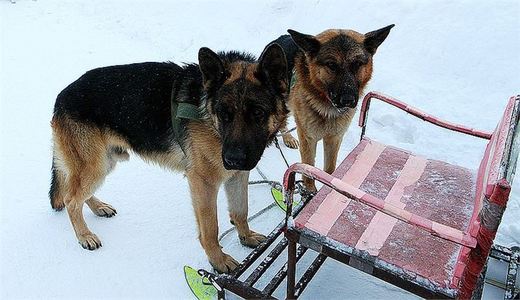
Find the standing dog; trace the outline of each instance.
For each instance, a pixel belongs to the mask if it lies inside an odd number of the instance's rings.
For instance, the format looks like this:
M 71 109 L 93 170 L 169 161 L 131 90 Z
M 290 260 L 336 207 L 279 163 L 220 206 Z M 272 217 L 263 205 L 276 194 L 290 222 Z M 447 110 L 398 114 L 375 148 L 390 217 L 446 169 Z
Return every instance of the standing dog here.
M 314 165 L 315 161 L 317 141 L 324 139 L 324 171 L 331 173 L 335 170 L 338 151 L 344 135 L 355 113 L 357 102 L 372 74 L 372 59 L 377 49 L 386 38 L 394 24 L 386 27 L 364 34 L 349 30 L 327 30 L 315 36 L 303 34 L 292 30 L 288 30 L 290 35 L 285 35 L 272 42 L 280 44 L 284 48 L 290 69 L 291 87 L 289 98 L 289 107 L 295 118 L 299 142 L 289 133 L 283 133 L 284 143 L 291 148 L 297 148 L 299 143 L 302 163 Z M 304 184 L 310 191 L 317 191 L 314 182 L 311 178 L 304 178 Z M 287 130 L 283 127 L 282 132 Z
M 52 207 L 57 210 L 66 208 L 77 238 L 83 248 L 93 250 L 101 246 L 101 240 L 88 229 L 81 211 L 85 202 L 97 216 L 110 217 L 117 213 L 114 208 L 95 197 L 94 193 L 118 161 L 127 160 L 131 150 L 147 161 L 156 163 L 168 169 L 184 172 L 188 178 L 201 244 L 214 268 L 221 272 L 229 272 L 238 266 L 237 261 L 222 251 L 218 241 L 217 194 L 220 184 L 224 184 L 228 200 L 230 220 L 236 226 L 241 243 L 254 248 L 266 237 L 251 230 L 247 222 L 248 210 L 248 171 L 256 166 L 264 151 L 286 119 L 288 111 L 286 105 L 287 88 L 287 62 L 282 48 L 275 44 L 265 49 L 257 63 L 251 55 L 235 52 L 217 54 L 206 48 L 201 48 L 198 55 L 199 65 L 191 64 L 182 67 L 172 63 L 142 63 L 101 68 L 89 71 L 62 91 L 57 98 L 52 119 L 53 143 L 52 181 L 49 194 Z M 172 103 L 191 103 L 200 117 L 194 120 L 186 119 L 180 121 L 179 131 L 172 124 Z

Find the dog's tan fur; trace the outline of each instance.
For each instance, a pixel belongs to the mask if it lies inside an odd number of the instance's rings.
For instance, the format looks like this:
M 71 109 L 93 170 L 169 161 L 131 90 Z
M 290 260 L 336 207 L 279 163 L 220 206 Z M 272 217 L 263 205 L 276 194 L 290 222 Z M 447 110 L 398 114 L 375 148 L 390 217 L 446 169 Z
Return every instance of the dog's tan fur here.
M 190 138 L 184 153 L 180 147 L 174 148 L 167 152 L 149 153 L 135 152 L 146 161 L 154 163 L 171 170 L 184 172 L 188 179 L 199 232 L 200 241 L 212 265 L 220 272 L 229 272 L 238 266 L 238 262 L 223 252 L 218 242 L 217 197 L 219 186 L 224 183 L 229 203 L 229 213 L 231 221 L 236 227 L 241 243 L 247 246 L 254 247 L 264 240 L 265 236 L 250 230 L 247 219 L 248 211 L 248 201 L 247 186 L 249 171 L 225 170 L 222 160 L 222 142 L 216 127 L 218 119 L 208 114 L 203 120 L 188 123 L 187 128 Z M 94 193 L 118 161 L 128 160 L 128 151 L 133 149 L 125 139 L 108 129 L 75 121 L 71 117 L 55 117 L 51 121 L 54 149 L 54 160 L 59 184 L 53 202 L 53 207 L 58 210 L 66 208 L 77 238 L 83 247 L 92 250 L 101 246 L 101 240 L 90 231 L 85 222 L 82 211 L 85 202 L 97 216 L 110 217 L 116 214 L 116 209 L 96 198 Z M 257 64 L 248 65 L 238 62 L 229 66 L 230 77 L 228 81 L 249 79 L 256 80 L 253 74 L 257 69 Z M 277 114 L 270 117 L 268 124 L 269 130 L 273 135 L 286 120 L 286 108 L 280 103 Z
M 289 109 L 294 116 L 297 128 L 298 141 L 288 132 L 282 135 L 284 143 L 291 148 L 300 148 L 301 162 L 315 166 L 316 147 L 318 142 L 323 139 L 324 153 L 324 170 L 330 174 L 335 170 L 338 152 L 344 135 L 348 128 L 355 113 L 355 109 L 349 109 L 343 113 L 338 112 L 327 99 L 327 84 L 335 79 L 330 69 L 316 62 L 316 58 L 300 52 L 295 58 L 294 65 L 294 71 L 297 79 L 290 92 L 289 99 Z M 363 44 L 365 36 L 352 30 L 331 29 L 314 36 L 322 45 L 341 34 L 349 37 L 359 44 Z M 372 75 L 372 56 L 370 56 L 367 63 L 360 67 L 355 76 L 359 83 L 358 97 L 362 96 L 365 87 Z M 351 51 L 347 53 L 344 49 L 335 49 L 334 53 L 328 53 L 337 61 L 346 62 L 358 53 Z M 304 177 L 304 184 L 310 191 L 317 191 L 313 179 Z

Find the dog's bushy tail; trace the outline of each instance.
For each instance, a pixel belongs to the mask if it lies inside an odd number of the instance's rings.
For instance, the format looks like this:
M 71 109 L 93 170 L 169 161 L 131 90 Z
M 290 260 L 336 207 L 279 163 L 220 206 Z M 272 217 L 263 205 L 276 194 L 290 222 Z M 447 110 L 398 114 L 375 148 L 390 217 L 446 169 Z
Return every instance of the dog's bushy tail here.
M 51 206 L 54 210 L 59 211 L 64 208 L 63 195 L 63 176 L 59 176 L 62 174 L 56 167 L 56 159 L 54 155 L 53 155 L 51 171 L 51 183 L 49 193 L 50 202 Z

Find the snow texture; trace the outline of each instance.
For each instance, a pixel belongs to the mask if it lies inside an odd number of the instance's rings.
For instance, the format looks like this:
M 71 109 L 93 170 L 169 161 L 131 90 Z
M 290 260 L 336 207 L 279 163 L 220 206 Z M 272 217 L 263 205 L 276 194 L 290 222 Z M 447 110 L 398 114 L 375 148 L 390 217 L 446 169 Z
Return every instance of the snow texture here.
M 175 174 L 145 163 L 134 155 L 129 162 L 120 164 L 96 194 L 117 208 L 119 214 L 111 219 L 97 218 L 86 208 L 85 217 L 90 228 L 103 240 L 103 247 L 95 252 L 86 251 L 78 245 L 66 214 L 51 211 L 47 194 L 50 180 L 51 144 L 50 122 L 55 97 L 62 89 L 89 69 L 101 66 L 147 61 L 196 62 L 198 48 L 205 46 L 218 50 L 245 50 L 259 55 L 264 46 L 290 28 L 313 35 L 329 28 L 349 28 L 366 32 L 394 23 L 395 27 L 375 56 L 373 78 L 366 90 L 382 91 L 441 118 L 490 131 L 496 126 L 509 96 L 519 93 L 520 81 L 520 1 L 394 1 L 390 3 L 372 0 L 366 1 L 121 1 L 112 0 L 68 1 L 4 1 L 0 4 L 0 298 L 193 298 L 183 278 L 184 264 L 209 270 L 210 266 L 199 243 L 186 180 L 182 174 Z M 388 143 L 437 159 L 476 169 L 485 146 L 485 141 L 448 132 L 417 120 L 385 105 L 373 103 L 370 113 L 368 135 L 384 143 Z M 414 298 L 410 294 L 328 259 L 302 296 L 303 299 L 328 298 Z M 513 185 L 512 196 L 497 237 L 500 243 L 506 245 L 520 244 L 520 186 L 518 178 Z M 272 146 L 266 152 L 259 165 L 271 180 L 281 180 L 285 168 L 277 149 Z M 250 186 L 250 215 L 272 202 L 268 186 Z M 252 223 L 252 228 L 267 234 L 283 217 L 283 212 L 273 209 Z M 230 234 L 222 242 L 224 250 L 242 260 L 251 250 L 241 246 L 235 234 Z M 360 130 L 354 123 L 343 141 L 339 157 L 344 157 L 358 141 Z M 229 228 L 225 197 L 222 191 L 219 195 L 219 220 L 221 231 Z M 297 151 L 283 148 L 290 162 L 297 162 L 300 156 Z M 498 289 L 486 287 L 487 298 L 500 298 L 503 294 Z M 323 167 L 322 150 L 320 145 L 316 164 Z M 304 257 L 300 263 L 308 265 L 312 260 Z M 490 273 L 498 273 L 499 264 L 495 264 Z M 283 284 L 274 295 L 283 296 Z M 260 179 L 253 170 L 251 179 Z

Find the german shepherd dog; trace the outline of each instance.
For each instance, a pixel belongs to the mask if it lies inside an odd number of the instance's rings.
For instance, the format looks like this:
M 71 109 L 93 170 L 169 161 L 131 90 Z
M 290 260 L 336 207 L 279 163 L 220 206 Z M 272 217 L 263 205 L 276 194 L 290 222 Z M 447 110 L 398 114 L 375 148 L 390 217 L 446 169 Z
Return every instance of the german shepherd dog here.
M 87 228 L 82 212 L 84 202 L 99 217 L 113 217 L 116 213 L 115 208 L 93 196 L 95 192 L 118 161 L 127 160 L 131 151 L 148 161 L 172 170 L 184 172 L 188 180 L 201 243 L 213 267 L 220 272 L 230 272 L 238 265 L 237 261 L 222 251 L 218 241 L 217 194 L 220 184 L 224 184 L 228 200 L 230 220 L 236 227 L 241 243 L 246 246 L 255 247 L 265 240 L 265 236 L 250 230 L 247 220 L 248 212 L 248 171 L 256 166 L 265 149 L 273 140 L 280 127 L 286 122 L 288 112 L 286 104 L 288 90 L 286 58 L 281 47 L 275 44 L 265 49 L 257 62 L 252 55 L 238 52 L 216 53 L 207 48 L 201 48 L 198 54 L 199 65 L 191 64 L 180 66 L 173 63 L 141 63 L 100 68 L 89 71 L 67 87 L 58 95 L 52 120 L 53 142 L 52 180 L 49 194 L 51 205 L 56 211 L 66 208 L 77 238 L 83 248 L 93 250 L 102 246 L 100 239 Z M 172 123 L 172 101 L 196 104 L 200 118 L 183 120 L 180 132 L 175 132 Z
M 293 113 L 297 127 L 298 141 L 285 128 L 281 128 L 285 145 L 291 148 L 300 148 L 301 159 L 303 163 L 315 165 L 316 147 L 319 140 L 323 139 L 324 145 L 324 170 L 330 174 L 335 170 L 338 151 L 344 135 L 350 124 L 355 113 L 358 100 L 372 75 L 373 57 L 377 49 L 386 38 L 394 24 L 365 34 L 350 30 L 329 29 L 315 36 L 300 33 L 293 30 L 288 30 L 290 35 L 284 35 L 273 42 L 281 45 L 287 56 L 291 86 L 289 97 L 289 109 Z M 304 178 L 304 186 L 311 191 L 317 191 L 314 182 L 311 178 Z

